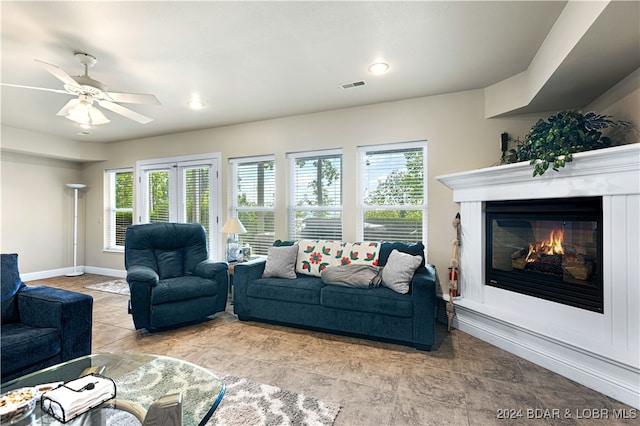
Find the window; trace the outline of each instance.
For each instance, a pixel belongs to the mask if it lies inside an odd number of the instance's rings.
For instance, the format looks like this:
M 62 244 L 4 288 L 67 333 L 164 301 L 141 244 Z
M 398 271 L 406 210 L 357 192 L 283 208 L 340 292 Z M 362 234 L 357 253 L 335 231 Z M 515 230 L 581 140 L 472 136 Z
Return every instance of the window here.
M 303 153 L 289 154 L 291 177 L 291 188 L 289 204 L 289 239 L 319 239 L 342 240 L 342 154 L 340 150 L 331 151 L 319 151 L 311 153 Z
M 106 181 L 107 189 L 104 193 L 108 195 L 107 207 L 105 213 L 105 246 L 106 250 L 124 250 L 124 240 L 126 228 L 133 223 L 133 169 L 106 170 Z
M 427 210 L 426 199 L 426 142 L 418 142 L 358 148 L 360 167 L 360 193 L 361 211 L 358 237 L 364 240 L 385 241 L 426 242 L 426 214 Z
M 137 165 L 138 171 L 138 190 L 137 218 L 139 223 L 171 222 L 194 223 L 201 223 L 205 229 L 209 243 L 209 253 L 213 258 L 218 251 L 217 224 L 217 214 L 219 194 L 218 181 L 218 155 L 208 154 L 164 159 L 138 161 Z
M 237 217 L 242 223 L 248 233 L 239 236 L 241 242 L 250 244 L 253 254 L 266 255 L 274 240 L 275 234 L 275 162 L 273 156 L 264 156 L 230 160 L 232 171 L 232 203 L 231 208 L 233 217 Z

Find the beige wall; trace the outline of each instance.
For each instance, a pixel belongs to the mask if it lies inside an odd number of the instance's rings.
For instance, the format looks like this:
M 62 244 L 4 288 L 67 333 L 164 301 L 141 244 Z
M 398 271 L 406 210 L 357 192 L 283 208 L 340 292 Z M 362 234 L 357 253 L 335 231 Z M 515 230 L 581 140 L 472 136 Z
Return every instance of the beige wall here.
M 614 119 L 630 121 L 635 124 L 632 129 L 616 128 L 612 131 L 608 132 L 613 141 L 628 143 L 638 143 L 639 139 L 640 113 L 640 68 L 638 68 L 585 108 L 586 111 L 594 111 L 614 117 Z
M 222 153 L 223 223 L 227 216 L 229 175 L 228 158 L 267 154 L 276 154 L 277 188 L 286 188 L 287 165 L 285 153 L 328 148 L 343 148 L 344 161 L 344 240 L 355 239 L 356 206 L 357 146 L 421 140 L 428 140 L 428 259 L 442 271 L 449 263 L 453 230 L 451 224 L 458 207 L 453 203 L 450 190 L 433 179 L 439 174 L 490 166 L 500 159 L 499 147 L 500 133 L 505 131 L 515 135 L 523 135 L 536 119 L 521 118 L 484 119 L 484 94 L 480 90 L 407 100 L 284 118 L 192 132 L 109 144 L 107 162 L 88 165 L 83 176 L 92 188 L 101 188 L 104 170 L 110 168 L 134 166 L 137 160 L 214 152 Z M 122 255 L 102 251 L 102 193 L 92 190 L 87 192 L 87 222 L 86 261 L 88 265 L 117 269 L 123 269 Z M 286 193 L 283 189 L 277 199 L 276 238 L 286 238 Z
M 1 166 L 1 230 L 0 247 L 3 253 L 19 253 L 19 265 L 21 273 L 39 271 L 53 271 L 73 265 L 73 191 L 65 186 L 66 183 L 76 183 L 82 180 L 82 167 L 79 163 L 13 153 L 3 152 Z M 79 197 L 79 216 L 84 217 L 85 196 L 81 193 Z M 84 221 L 79 221 L 79 241 L 84 241 Z M 78 251 L 78 265 L 84 264 L 84 246 Z
M 222 153 L 223 222 L 227 217 L 228 158 L 275 153 L 277 164 L 277 188 L 286 188 L 286 153 L 325 148 L 344 148 L 344 239 L 355 239 L 356 200 L 355 178 L 356 151 L 358 146 L 420 140 L 428 140 L 428 260 L 436 265 L 441 275 L 446 271 L 451 254 L 452 220 L 459 207 L 451 201 L 451 191 L 433 179 L 437 175 L 490 166 L 498 162 L 500 133 L 504 132 L 522 138 L 539 116 L 484 119 L 484 91 L 478 90 L 359 107 L 123 142 L 77 147 L 77 142 L 55 140 L 42 135 L 2 128 L 2 203 L 0 214 L 2 252 L 15 251 L 20 253 L 21 272 L 40 272 L 72 265 L 72 194 L 63 185 L 74 180 L 89 184 L 81 197 L 79 265 L 123 271 L 123 254 L 103 252 L 104 171 L 109 168 L 134 167 L 137 160 L 216 152 Z M 640 71 L 636 71 L 586 108 L 640 123 Z M 26 138 L 30 149 L 44 149 L 49 157 L 59 144 L 65 158 L 91 160 L 80 165 L 76 162 L 54 160 L 5 152 L 20 151 Z M 277 198 L 276 238 L 286 238 L 286 207 L 284 195 Z

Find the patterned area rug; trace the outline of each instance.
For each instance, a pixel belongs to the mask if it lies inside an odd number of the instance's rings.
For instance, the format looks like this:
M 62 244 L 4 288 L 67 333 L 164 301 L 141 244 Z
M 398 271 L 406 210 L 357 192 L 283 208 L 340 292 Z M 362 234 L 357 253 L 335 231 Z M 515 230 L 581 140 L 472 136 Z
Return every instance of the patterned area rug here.
M 335 403 L 329 403 L 310 397 L 292 392 L 273 386 L 257 383 L 245 378 L 228 376 L 223 379 L 226 386 L 226 392 L 219 406 L 207 425 L 241 426 L 250 425 L 260 426 L 299 425 L 317 426 L 332 425 L 341 407 Z
M 337 403 L 326 403 L 320 400 L 273 386 L 258 383 L 245 378 L 229 376 L 224 378 L 226 391 L 222 401 L 206 425 L 213 426 L 332 426 L 341 408 Z M 141 426 L 140 422 L 131 414 L 113 409 L 107 409 L 106 426 Z
M 102 283 L 88 285 L 84 288 L 100 291 L 125 295 L 130 295 L 129 288 L 127 281 L 121 280 L 115 280 Z

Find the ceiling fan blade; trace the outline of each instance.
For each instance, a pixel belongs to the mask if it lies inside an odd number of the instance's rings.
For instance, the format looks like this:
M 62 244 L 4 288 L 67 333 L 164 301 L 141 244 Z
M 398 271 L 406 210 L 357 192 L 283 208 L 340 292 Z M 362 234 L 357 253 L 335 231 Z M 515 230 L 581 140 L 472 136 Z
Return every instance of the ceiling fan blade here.
M 61 116 L 66 116 L 69 110 L 76 106 L 77 105 L 81 102 L 78 98 L 75 98 L 70 100 L 58 111 L 56 115 Z
M 122 106 L 113 102 L 106 100 L 98 100 L 98 103 L 100 106 L 112 111 L 125 117 L 133 120 L 138 122 L 142 124 L 146 124 L 154 120 L 153 119 L 145 116 L 134 111 L 128 108 Z
M 109 100 L 116 102 L 130 103 L 139 104 L 160 105 L 159 101 L 154 95 L 148 94 L 123 93 L 113 92 L 105 92 L 105 94 Z
M 60 89 L 54 89 L 38 87 L 29 86 L 13 84 L 4 83 L 0 83 L 0 85 L 10 87 L 29 89 L 37 90 L 46 91 L 64 94 L 70 94 L 64 90 Z
M 37 59 L 34 60 L 40 63 L 43 67 L 53 75 L 64 83 L 72 86 L 79 87 L 78 83 L 70 76 L 67 73 L 57 66 Z

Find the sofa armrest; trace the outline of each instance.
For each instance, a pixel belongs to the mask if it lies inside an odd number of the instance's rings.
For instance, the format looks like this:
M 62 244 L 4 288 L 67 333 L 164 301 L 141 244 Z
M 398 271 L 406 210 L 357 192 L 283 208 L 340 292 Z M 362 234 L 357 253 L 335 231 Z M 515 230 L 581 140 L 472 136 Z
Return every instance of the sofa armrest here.
M 234 313 L 240 316 L 248 316 L 250 313 L 250 306 L 247 302 L 247 289 L 249 282 L 261 278 L 265 268 L 266 263 L 266 259 L 263 261 L 253 261 L 249 263 L 241 263 L 234 266 L 233 281 Z
M 196 265 L 194 271 L 194 275 L 204 278 L 212 280 L 216 279 L 216 276 L 221 272 L 228 271 L 228 264 L 225 262 L 209 260 L 204 260 Z
M 127 269 L 127 274 L 126 279 L 129 284 L 133 282 L 155 286 L 159 282 L 159 277 L 156 271 L 149 267 L 137 265 L 138 266 L 132 266 Z
M 133 315 L 134 322 L 136 329 L 148 327 L 150 323 L 150 304 L 151 292 L 150 287 L 156 286 L 159 281 L 159 277 L 156 271 L 149 267 L 140 265 L 130 266 L 127 270 L 127 275 L 126 279 L 129 285 L 130 291 L 130 306 L 129 310 Z
M 91 354 L 92 323 L 92 314 L 93 298 L 86 294 L 45 286 L 36 287 L 27 287 L 18 293 L 20 320 L 23 324 L 33 327 L 48 327 L 57 329 L 61 337 L 61 359 L 65 361 L 82 356 Z
M 221 296 L 218 300 L 216 309 L 220 311 L 224 310 L 226 306 L 229 289 L 229 266 L 227 262 L 209 260 L 205 260 L 196 265 L 194 271 L 194 275 L 210 280 L 214 281 L 219 293 Z
M 414 315 L 413 319 L 414 323 L 414 334 L 413 338 L 417 348 L 430 350 L 431 346 L 435 340 L 435 329 L 436 323 L 435 319 L 437 312 L 436 275 L 435 266 L 427 264 L 424 271 L 415 274 L 412 283 L 412 295 L 414 311 Z

